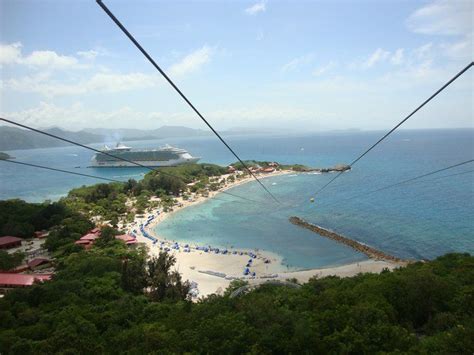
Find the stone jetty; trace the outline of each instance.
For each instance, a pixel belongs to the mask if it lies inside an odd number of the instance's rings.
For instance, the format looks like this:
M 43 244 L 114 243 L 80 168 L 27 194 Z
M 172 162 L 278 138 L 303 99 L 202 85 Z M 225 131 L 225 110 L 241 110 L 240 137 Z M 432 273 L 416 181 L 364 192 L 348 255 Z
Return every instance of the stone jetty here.
M 402 264 L 405 264 L 410 261 L 393 256 L 361 243 L 338 234 L 332 231 L 328 230 L 316 225 L 310 223 L 298 217 L 294 216 L 289 218 L 289 221 L 294 224 L 312 231 L 323 237 L 327 238 L 346 245 L 366 255 L 371 259 L 384 260 Z

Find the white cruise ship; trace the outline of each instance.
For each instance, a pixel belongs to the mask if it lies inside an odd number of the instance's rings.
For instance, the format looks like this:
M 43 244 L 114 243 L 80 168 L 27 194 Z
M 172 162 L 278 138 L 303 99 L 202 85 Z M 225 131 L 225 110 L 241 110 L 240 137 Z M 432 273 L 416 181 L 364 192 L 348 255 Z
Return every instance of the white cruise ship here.
M 93 156 L 91 167 L 136 167 L 135 164 L 115 158 L 118 157 L 132 161 L 148 167 L 158 167 L 175 166 L 185 164 L 195 163 L 201 158 L 192 156 L 185 150 L 167 145 L 158 149 L 148 150 L 134 150 L 126 145 L 119 143 L 114 148 L 104 147 L 103 152 L 108 154 L 97 153 Z

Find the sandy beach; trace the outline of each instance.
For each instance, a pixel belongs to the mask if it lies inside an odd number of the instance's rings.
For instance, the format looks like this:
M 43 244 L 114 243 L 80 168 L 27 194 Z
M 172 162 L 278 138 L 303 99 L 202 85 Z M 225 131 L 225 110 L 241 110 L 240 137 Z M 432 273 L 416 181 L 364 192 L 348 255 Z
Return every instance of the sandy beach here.
M 295 279 L 302 283 L 306 282 L 312 277 L 322 277 L 333 275 L 344 277 L 353 276 L 362 272 L 371 272 L 378 273 L 387 268 L 391 270 L 404 265 L 381 260 L 367 260 L 362 262 L 327 268 L 295 271 L 297 270 L 290 270 L 283 264 L 280 256 L 265 250 L 232 249 L 224 250 L 208 249 L 208 246 L 190 245 L 181 244 L 177 241 L 162 238 L 154 232 L 154 228 L 172 214 L 187 207 L 198 204 L 230 188 L 253 181 L 252 177 L 248 176 L 225 186 L 217 191 L 209 191 L 209 197 L 198 196 L 188 200 L 184 200 L 180 197 L 176 198 L 178 203 L 171 212 L 162 212 L 160 208 L 154 209 L 141 218 L 135 218 L 134 222 L 126 227 L 129 232 L 136 231 L 137 241 L 147 245 L 150 255 L 158 255 L 160 251 L 167 250 L 177 258 L 176 269 L 181 273 L 184 280 L 188 280 L 196 286 L 194 299 L 214 293 L 220 294 L 226 289 L 232 280 L 237 279 L 247 280 L 252 284 L 265 282 L 269 280 L 278 280 Z M 271 173 L 259 175 L 259 179 L 287 174 L 295 174 L 293 170 L 284 170 Z M 157 241 L 156 242 L 144 236 L 138 227 L 143 224 L 146 233 Z M 250 271 L 249 275 L 244 275 L 244 271 L 247 267 Z M 152 220 L 148 221 L 150 215 L 154 216 Z

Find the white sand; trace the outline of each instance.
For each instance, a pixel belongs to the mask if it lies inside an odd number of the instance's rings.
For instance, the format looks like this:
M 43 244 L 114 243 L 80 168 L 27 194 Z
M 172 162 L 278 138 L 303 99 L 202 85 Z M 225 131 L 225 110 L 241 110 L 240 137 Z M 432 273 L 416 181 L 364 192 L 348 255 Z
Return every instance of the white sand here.
M 218 254 L 196 250 L 194 245 L 190 245 L 192 251 L 184 252 L 181 244 L 179 250 L 171 249 L 171 253 L 177 258 L 176 268 L 182 275 L 184 280 L 194 281 L 198 284 L 199 296 L 206 296 L 213 293 L 222 293 L 228 286 L 232 278 L 248 279 L 252 283 L 258 283 L 271 279 L 283 280 L 296 278 L 300 283 L 306 282 L 313 276 L 321 277 L 332 275 L 343 277 L 353 276 L 362 272 L 380 273 L 385 267 L 391 270 L 402 265 L 380 260 L 370 260 L 346 265 L 322 269 L 316 269 L 300 271 L 290 271 L 281 263 L 282 257 L 267 251 L 251 251 L 258 256 L 254 260 L 249 255 Z M 173 212 L 162 212 L 157 216 L 158 208 L 145 215 L 153 214 L 156 218 L 146 228 L 147 232 L 159 240 L 154 246 L 152 241 L 142 235 L 138 232 L 138 241 L 147 245 L 151 255 L 159 255 L 161 242 L 164 242 L 163 247 L 170 247 L 174 242 L 158 237 L 154 231 L 154 227 L 173 213 L 189 206 L 198 204 L 208 199 L 200 196 L 191 201 L 186 201 L 181 198 L 176 198 L 183 206 L 174 208 Z M 223 188 L 217 191 L 211 191 L 208 198 L 215 196 L 220 192 L 235 186 L 252 181 L 253 177 L 248 177 L 228 184 Z M 248 260 L 252 259 L 250 270 L 258 276 L 254 278 L 242 275 Z M 135 229 L 139 231 L 139 225 L 146 222 L 146 218 L 136 218 L 133 224 L 128 226 L 129 230 Z M 279 171 L 272 173 L 260 175 L 259 178 L 295 173 L 294 171 Z M 227 278 L 203 273 L 203 271 L 217 272 L 226 274 Z M 239 252 L 250 252 L 249 250 L 234 249 Z M 270 260 L 270 263 L 265 263 L 265 260 Z

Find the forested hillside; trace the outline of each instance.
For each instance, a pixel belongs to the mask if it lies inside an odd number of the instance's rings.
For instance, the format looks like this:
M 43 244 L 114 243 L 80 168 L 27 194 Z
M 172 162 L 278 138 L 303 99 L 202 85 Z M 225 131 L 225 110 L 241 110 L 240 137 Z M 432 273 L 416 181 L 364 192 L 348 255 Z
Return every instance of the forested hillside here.
M 218 354 L 241 353 L 259 353 L 371 354 L 375 353 L 468 354 L 474 352 L 474 258 L 468 255 L 449 254 L 430 262 L 413 264 L 403 269 L 379 274 L 366 274 L 344 279 L 333 277 L 312 280 L 297 290 L 279 286 L 264 286 L 241 297 L 229 298 L 229 289 L 224 296 L 212 296 L 197 303 L 188 302 L 186 295 L 188 286 L 173 269 L 174 260 L 166 254 L 146 262 L 143 252 L 127 250 L 120 242 L 108 239 L 100 242 L 87 252 L 78 248 L 64 249 L 57 262 L 58 270 L 52 281 L 26 289 L 13 291 L 0 301 L 0 354 L 60 353 L 209 353 Z

